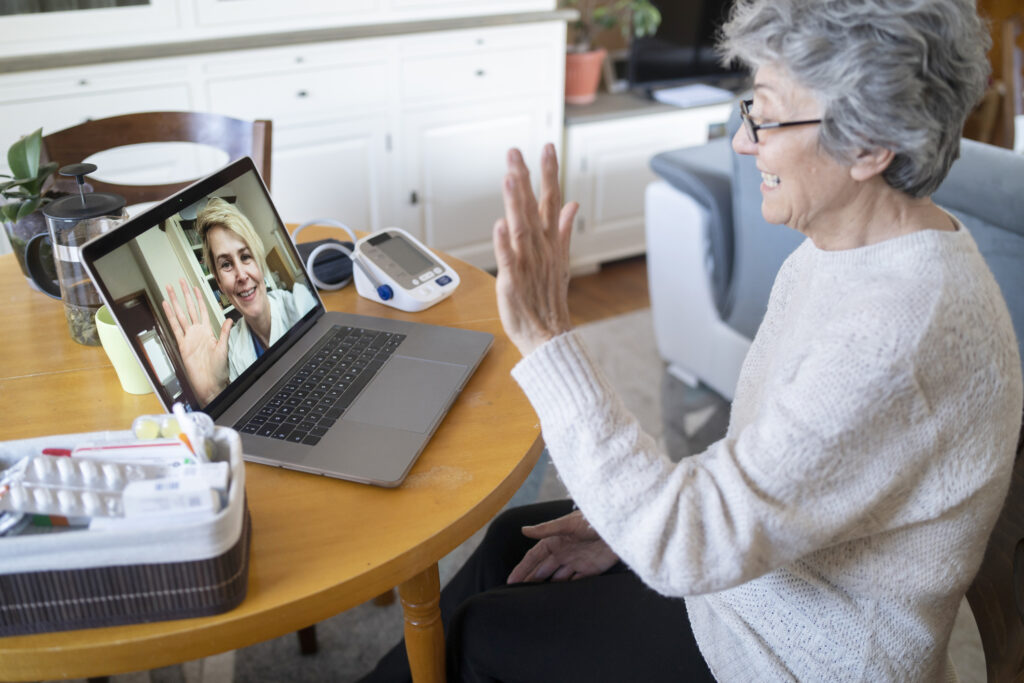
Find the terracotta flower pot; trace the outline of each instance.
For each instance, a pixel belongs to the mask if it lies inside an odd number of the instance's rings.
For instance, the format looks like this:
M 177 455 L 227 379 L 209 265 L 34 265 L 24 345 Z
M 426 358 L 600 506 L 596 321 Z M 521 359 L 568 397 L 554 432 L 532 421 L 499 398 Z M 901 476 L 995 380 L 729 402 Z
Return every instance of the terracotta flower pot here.
M 588 52 L 566 54 L 565 93 L 565 101 L 569 104 L 579 105 L 592 103 L 596 97 L 596 93 L 600 80 L 603 62 L 606 56 L 606 49 L 599 49 Z

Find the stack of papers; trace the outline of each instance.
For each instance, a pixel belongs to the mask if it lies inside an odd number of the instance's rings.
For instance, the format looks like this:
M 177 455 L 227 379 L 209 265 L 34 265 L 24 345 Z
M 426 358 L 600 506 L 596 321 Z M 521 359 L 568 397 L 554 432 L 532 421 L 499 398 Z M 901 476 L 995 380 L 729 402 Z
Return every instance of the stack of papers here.
M 695 107 L 731 101 L 736 96 L 731 92 L 724 89 L 704 84 L 690 84 L 677 87 L 656 90 L 652 93 L 654 100 L 667 104 L 679 107 Z

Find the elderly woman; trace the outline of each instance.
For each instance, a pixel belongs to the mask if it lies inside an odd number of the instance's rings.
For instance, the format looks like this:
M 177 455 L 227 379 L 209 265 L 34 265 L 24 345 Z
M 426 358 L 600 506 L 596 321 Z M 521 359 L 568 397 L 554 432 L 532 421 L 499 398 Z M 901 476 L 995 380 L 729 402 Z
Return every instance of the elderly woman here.
M 162 304 L 173 331 L 194 392 L 201 405 L 206 405 L 282 336 L 315 305 L 315 298 L 304 285 L 296 283 L 292 291 L 277 289 L 268 291 L 265 275 L 268 271 L 264 245 L 248 218 L 234 206 L 220 198 L 212 197 L 197 215 L 196 226 L 202 240 L 203 259 L 218 286 L 242 317 L 237 324 L 229 318 L 224 321 L 219 335 L 215 336 L 205 307 L 198 302 L 206 301 L 198 287 L 194 287 L 194 299 L 184 279 L 180 281 L 185 308 L 180 305 L 173 287 L 167 286 L 168 297 Z
M 727 435 L 702 453 L 673 464 L 626 412 L 570 327 L 566 300 L 568 245 L 575 204 L 559 209 L 556 159 L 550 146 L 542 158 L 542 194 L 537 202 L 519 152 L 511 152 L 504 190 L 506 217 L 495 225 L 499 307 L 506 332 L 525 356 L 513 372 L 540 417 L 549 452 L 578 509 L 560 503 L 511 512 L 493 524 L 484 543 L 442 594 L 448 629 L 449 679 L 479 681 L 664 680 L 937 681 L 948 672 L 947 645 L 959 604 L 978 566 L 1007 489 L 1024 396 L 1015 336 L 1000 292 L 966 228 L 929 199 L 957 156 L 961 125 L 986 84 L 988 38 L 971 0 L 759 0 L 738 3 L 723 30 L 722 51 L 752 67 L 754 100 L 741 105 L 744 124 L 733 139 L 735 152 L 754 156 L 762 173 L 763 216 L 807 235 L 777 275 L 766 314 L 741 371 Z M 380 663 L 381 679 L 401 669 L 399 651 Z

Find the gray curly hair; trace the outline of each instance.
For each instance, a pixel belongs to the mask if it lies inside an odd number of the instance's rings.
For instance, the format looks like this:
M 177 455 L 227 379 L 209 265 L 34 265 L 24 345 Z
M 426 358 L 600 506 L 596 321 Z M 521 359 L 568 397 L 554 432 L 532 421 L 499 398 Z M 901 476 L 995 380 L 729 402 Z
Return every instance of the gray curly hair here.
M 979 18 L 973 0 L 738 0 L 720 33 L 719 48 L 726 63 L 737 60 L 753 70 L 768 63 L 782 68 L 804 87 L 815 93 L 824 110 L 818 144 L 841 163 L 852 163 L 860 150 L 890 149 L 895 157 L 881 176 L 892 187 L 914 197 L 929 196 L 939 187 L 959 153 L 959 140 L 966 117 L 984 93 L 990 68 L 986 57 L 991 41 L 985 23 Z

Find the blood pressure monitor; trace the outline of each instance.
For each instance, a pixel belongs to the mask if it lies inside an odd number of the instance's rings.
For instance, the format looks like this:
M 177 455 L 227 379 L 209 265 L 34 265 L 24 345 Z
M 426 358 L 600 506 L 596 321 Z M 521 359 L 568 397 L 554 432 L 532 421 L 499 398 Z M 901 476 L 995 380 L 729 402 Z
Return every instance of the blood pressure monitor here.
M 357 265 L 353 270 L 357 292 L 363 297 L 404 311 L 415 312 L 423 310 L 446 298 L 456 289 L 460 281 L 458 274 L 429 249 L 404 230 L 397 228 L 388 228 L 356 241 L 353 258 Z

